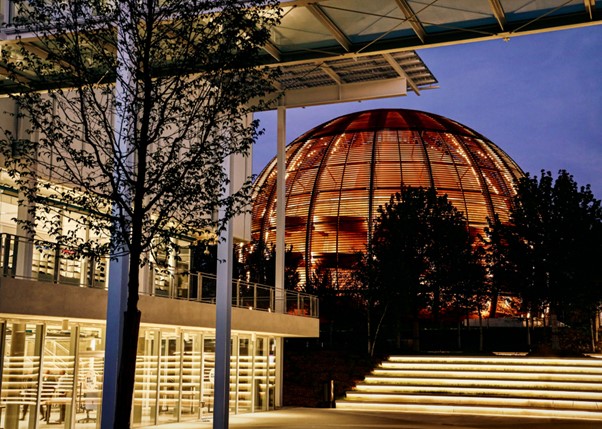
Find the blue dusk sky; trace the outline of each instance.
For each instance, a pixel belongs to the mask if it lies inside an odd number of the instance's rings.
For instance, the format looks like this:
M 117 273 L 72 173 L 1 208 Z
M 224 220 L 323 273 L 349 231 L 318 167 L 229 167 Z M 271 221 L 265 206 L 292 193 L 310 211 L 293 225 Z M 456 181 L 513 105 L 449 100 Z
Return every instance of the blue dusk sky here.
M 515 160 L 524 171 L 539 176 L 542 169 L 551 171 L 555 178 L 559 169 L 564 169 L 573 174 L 578 185 L 590 184 L 596 198 L 602 199 L 602 25 L 515 37 L 506 42 L 501 40 L 423 49 L 416 51 L 437 79 L 439 88 L 422 91 L 420 97 L 412 92 L 403 97 L 293 109 L 287 110 L 287 144 L 304 132 L 331 119 L 351 112 L 380 108 L 406 108 L 427 111 L 453 119 L 477 131 L 498 145 Z M 254 146 L 253 163 L 254 173 L 258 174 L 276 154 L 276 113 L 272 111 L 256 114 L 266 132 Z

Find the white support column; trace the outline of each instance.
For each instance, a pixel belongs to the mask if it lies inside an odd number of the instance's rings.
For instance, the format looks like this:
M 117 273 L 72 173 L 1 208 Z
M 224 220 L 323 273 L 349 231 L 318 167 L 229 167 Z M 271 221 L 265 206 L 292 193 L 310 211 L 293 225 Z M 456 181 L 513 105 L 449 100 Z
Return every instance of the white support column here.
M 285 192 L 286 170 L 285 149 L 286 151 L 286 107 L 279 106 L 277 110 L 277 194 L 276 221 L 276 254 L 275 301 L 275 311 L 282 314 L 285 310 L 285 298 L 284 283 L 285 277 L 284 273 L 285 265 L 285 221 L 286 197 Z
M 32 279 L 32 274 L 33 256 L 34 248 L 32 240 L 34 235 L 29 229 L 24 227 L 20 221 L 31 224 L 35 219 L 32 210 L 36 208 L 30 203 L 22 192 L 19 192 L 18 199 L 17 215 L 16 236 L 17 243 L 16 243 L 18 255 L 16 266 L 15 274 L 17 278 L 21 278 Z M 28 138 L 26 129 L 30 126 L 25 119 L 20 117 L 18 104 L 15 102 L 15 119 L 14 123 L 16 136 L 20 138 Z M 29 176 L 28 181 L 28 186 L 34 188 L 36 179 Z M 31 136 L 34 141 L 38 139 L 37 132 L 35 136 Z M 33 164 L 30 169 L 37 169 L 37 165 Z
M 124 314 L 126 309 L 128 294 L 128 279 L 130 258 L 127 248 L 123 245 L 112 250 L 109 272 L 106 324 L 105 356 L 103 386 L 101 429 L 114 429 L 115 420 L 117 384 L 120 365 L 120 359 L 123 342 Z M 123 25 L 123 21 L 128 21 L 130 14 L 127 1 L 120 4 L 122 10 L 120 18 L 122 22 L 118 29 L 117 56 L 118 60 L 115 90 L 116 109 L 115 118 L 115 156 L 122 159 L 115 159 L 115 170 L 114 175 L 119 192 L 127 197 L 129 190 L 125 183 L 125 170 L 132 161 L 128 156 L 135 123 L 135 115 L 131 109 L 130 92 L 133 77 L 131 72 L 131 68 L 134 61 L 131 57 L 130 49 L 131 39 Z M 124 216 L 116 204 L 112 209 L 115 217 Z M 117 235 L 121 228 L 116 225 Z
M 275 408 L 281 408 L 283 405 L 283 392 L 284 388 L 283 383 L 283 369 L 284 361 L 283 357 L 284 353 L 284 340 L 282 337 L 278 337 L 275 339 L 276 345 L 276 354 L 275 359 L 276 369 L 275 378 L 276 376 L 275 391 Z
M 286 107 L 279 106 L 277 110 L 278 119 L 277 142 L 277 193 L 276 236 L 276 307 L 275 309 L 277 313 L 284 313 L 286 309 L 286 296 L 284 287 L 285 275 L 285 220 L 286 198 L 285 190 L 286 178 L 286 161 L 285 157 L 286 145 Z M 275 395 L 275 407 L 278 408 L 282 406 L 283 391 L 283 374 L 282 370 L 283 362 L 283 341 L 280 337 L 276 339 L 276 372 Z
M 253 164 L 252 151 L 251 149 L 247 155 L 239 154 L 235 155 L 233 174 L 233 189 L 240 189 L 245 182 L 253 175 Z M 251 201 L 248 207 L 249 210 L 237 216 L 233 219 L 233 235 L 235 239 L 247 242 L 251 242 L 251 211 L 252 203 Z M 250 126 L 253 120 L 253 114 L 251 113 L 242 118 L 241 119 L 245 126 Z
M 150 263 L 145 265 L 145 266 L 140 268 L 139 281 L 140 288 L 140 292 L 145 295 L 154 295 L 155 291 L 154 290 L 153 278 L 151 270 L 153 269 Z M 142 256 L 150 259 L 151 257 L 150 252 L 144 252 L 146 253 Z
M 103 429 L 114 429 L 114 423 L 116 403 L 117 385 L 122 344 L 122 336 L 127 298 L 127 290 L 129 267 L 129 255 L 125 253 L 111 259 L 109 267 L 109 282 L 107 304 L 106 335 L 102 403 L 102 417 L 101 421 Z
M 33 273 L 32 269 L 33 261 L 33 253 L 34 249 L 32 240 L 34 236 L 19 222 L 18 222 L 16 228 L 18 256 L 16 266 L 15 274 L 17 278 L 31 279 Z M 33 222 L 33 214 L 30 210 L 30 205 L 26 203 L 24 196 L 20 193 L 18 196 L 19 200 L 25 203 L 19 203 L 17 210 L 17 217 L 18 221 Z
M 229 425 L 229 407 L 231 339 L 232 284 L 232 252 L 233 238 L 232 221 L 228 220 L 220 236 L 217 251 L 218 264 L 217 269 L 216 325 L 215 365 L 213 429 L 227 429 Z M 232 177 L 233 161 L 233 156 L 229 156 L 224 162 L 228 178 Z M 222 197 L 226 198 L 232 194 L 232 181 L 230 181 Z M 222 219 L 226 217 L 225 209 L 220 208 L 218 218 Z

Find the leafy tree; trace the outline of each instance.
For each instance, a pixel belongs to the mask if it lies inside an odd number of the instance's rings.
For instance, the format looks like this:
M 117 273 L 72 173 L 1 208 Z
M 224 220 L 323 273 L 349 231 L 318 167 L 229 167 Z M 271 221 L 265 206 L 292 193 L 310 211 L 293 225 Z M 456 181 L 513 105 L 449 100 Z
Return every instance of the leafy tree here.
M 113 255 L 129 255 L 126 321 L 116 404 L 115 428 L 129 427 L 140 312 L 138 308 L 139 272 L 157 245 L 166 251 L 177 252 L 172 236 L 193 236 L 205 230 L 219 231 L 226 221 L 242 210 L 249 198 L 250 180 L 228 198 L 220 197 L 228 181 L 223 164 L 227 156 L 247 153 L 258 134 L 258 123 L 243 120 L 251 110 L 251 103 L 268 93 L 274 72 L 259 66 L 259 50 L 270 38 L 270 28 L 280 18 L 276 0 L 173 0 L 151 1 L 126 0 L 115 2 L 100 0 L 16 0 L 15 41 L 2 44 L 2 56 L 11 79 L 18 84 L 12 97 L 19 109 L 16 117 L 30 122 L 25 136 L 5 132 L 3 151 L 9 169 L 30 209 L 30 220 L 22 225 L 32 233 L 41 224 L 58 241 L 88 253 L 105 253 L 109 248 Z M 73 218 L 78 228 L 65 232 L 60 226 L 60 207 L 73 207 L 89 216 Z M 81 238 L 78 230 L 109 231 L 110 243 L 91 242 Z M 225 218 L 214 220 L 218 207 L 224 211 Z M 34 208 L 44 198 L 46 213 Z
M 320 311 L 321 335 L 331 347 L 333 345 L 335 325 L 338 311 L 342 308 L 342 304 L 338 298 L 338 294 L 332 274 L 332 271 L 320 263 L 312 270 L 310 278 L 306 280 L 305 292 L 317 296 L 320 303 Z
M 454 276 L 450 279 L 450 287 L 445 297 L 447 312 L 453 315 L 455 314 L 458 325 L 458 348 L 462 349 L 462 335 L 461 323 L 463 319 L 468 319 L 471 314 L 477 313 L 479 318 L 480 337 L 479 346 L 479 350 L 483 351 L 483 340 L 482 317 L 483 311 L 491 301 L 491 288 L 486 280 L 484 261 L 483 263 L 484 253 L 482 247 L 474 247 L 471 249 L 458 249 L 459 252 L 451 263 L 456 265 L 462 268 L 462 272 L 456 272 Z
M 371 300 L 389 304 L 381 308 L 393 314 L 404 315 L 412 321 L 414 348 L 419 350 L 419 313 L 425 309 L 437 320 L 450 301 L 465 304 L 470 295 L 466 290 L 466 272 L 474 272 L 476 267 L 467 223 L 462 213 L 455 209 L 445 196 L 439 196 L 433 188 L 428 189 L 407 187 L 400 193 L 394 194 L 388 203 L 378 209 L 379 215 L 375 222 L 373 234 L 368 248 L 365 266 L 368 270 L 369 288 L 376 288 L 378 297 Z
M 305 291 L 319 298 L 320 306 L 320 341 L 324 345 L 341 350 L 354 351 L 365 350 L 364 345 L 365 318 L 366 306 L 364 291 L 357 287 L 358 283 L 351 277 L 351 273 L 339 273 L 335 278 L 333 269 L 328 267 L 326 261 L 319 261 L 313 268 L 305 286 Z
M 274 244 L 267 245 L 261 241 L 255 241 L 248 244 L 243 252 L 244 254 L 244 261 L 238 276 L 248 281 L 261 283 L 267 285 L 274 286 L 276 281 L 276 248 Z M 285 249 L 285 264 L 284 287 L 288 290 L 301 290 L 300 279 L 298 269 L 302 261 L 302 256 L 298 253 L 293 251 L 293 246 L 290 246 Z
M 365 312 L 367 336 L 367 348 L 370 356 L 374 356 L 377 341 L 385 319 L 388 313 L 389 303 L 391 302 L 386 295 L 381 294 L 384 287 L 381 277 L 381 273 L 378 267 L 377 261 L 371 256 L 368 245 L 365 252 L 358 252 L 351 276 L 354 288 L 361 291 Z
M 602 211 L 599 200 L 595 199 L 589 186 L 579 188 L 571 175 L 566 170 L 560 170 L 555 180 L 549 172 L 542 171 L 540 177 L 527 175 L 518 182 L 516 195 L 511 213 L 511 223 L 518 238 L 513 240 L 507 251 L 517 275 L 525 280 L 518 284 L 521 296 L 532 313 L 541 313 L 548 307 L 553 322 L 559 315 L 566 323 L 577 322 L 580 315 L 583 323 L 588 324 L 594 316 L 602 300 L 601 277 L 597 266 L 602 250 Z M 552 336 L 552 348 L 559 348 L 557 337 Z

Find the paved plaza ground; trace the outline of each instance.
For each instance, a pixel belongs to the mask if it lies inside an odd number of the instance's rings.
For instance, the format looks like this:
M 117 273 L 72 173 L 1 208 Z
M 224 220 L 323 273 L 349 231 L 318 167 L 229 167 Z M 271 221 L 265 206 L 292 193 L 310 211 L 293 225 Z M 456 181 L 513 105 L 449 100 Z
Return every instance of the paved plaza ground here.
M 460 429 L 602 429 L 602 421 L 564 420 L 544 418 L 469 416 L 450 414 L 421 414 L 388 412 L 354 411 L 331 409 L 293 408 L 285 408 L 277 411 L 230 416 L 229 428 L 253 428 L 270 429 L 274 428 L 291 429 L 428 429 L 437 428 Z M 210 418 L 205 422 L 195 422 L 150 426 L 146 428 L 169 429 L 198 429 L 213 428 Z

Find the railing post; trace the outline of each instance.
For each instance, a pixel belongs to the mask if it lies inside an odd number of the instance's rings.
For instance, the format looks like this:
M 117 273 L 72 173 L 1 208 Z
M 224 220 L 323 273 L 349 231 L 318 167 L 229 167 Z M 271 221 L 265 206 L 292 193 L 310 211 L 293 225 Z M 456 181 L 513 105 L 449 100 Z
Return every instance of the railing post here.
M 197 273 L 197 298 L 199 302 L 202 302 L 203 281 L 203 277 L 201 273 Z
M 95 257 L 96 256 L 92 255 L 87 258 L 88 259 L 86 277 L 86 287 L 94 287 L 94 283 L 95 261 Z
M 53 282 L 55 283 L 59 283 L 60 261 L 60 245 L 56 244 L 54 255 L 53 278 Z
M 14 240 L 14 244 L 12 256 L 11 267 L 11 277 L 16 277 L 17 273 L 17 268 L 19 249 L 19 237 L 15 235 Z M 22 275 L 24 273 L 18 273 Z
M 0 233 L 0 255 L 2 263 L 1 268 L 2 266 L 2 276 L 5 276 L 6 274 L 5 272 L 6 266 L 4 262 L 5 256 L 4 258 L 5 253 L 4 251 L 5 247 L 4 242 L 4 234 Z
M 7 234 L 5 235 L 4 236 L 4 243 L 3 248 L 4 246 L 3 261 L 3 275 L 6 276 L 13 273 L 10 269 L 10 263 L 11 265 L 10 259 L 11 239 L 11 235 Z M 14 254 L 17 251 L 13 251 Z

